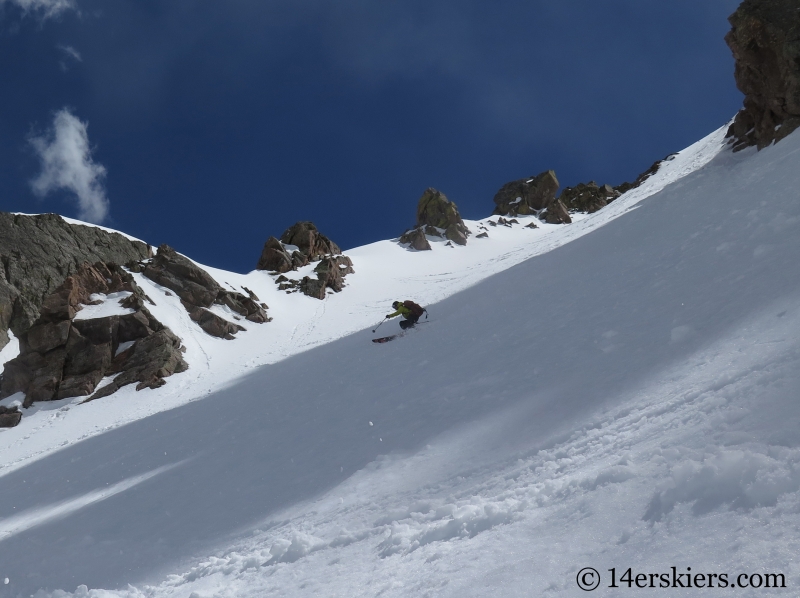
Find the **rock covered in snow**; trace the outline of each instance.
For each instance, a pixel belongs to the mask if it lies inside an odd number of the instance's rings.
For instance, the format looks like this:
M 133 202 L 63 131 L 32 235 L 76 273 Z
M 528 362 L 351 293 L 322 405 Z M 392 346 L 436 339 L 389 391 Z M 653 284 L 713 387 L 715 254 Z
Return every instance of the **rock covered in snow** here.
M 301 221 L 286 230 L 279 240 L 272 236 L 266 242 L 257 266 L 257 270 L 266 270 L 281 274 L 276 280 L 280 290 L 290 293 L 298 290 L 308 296 L 319 299 L 324 299 L 328 287 L 338 294 L 344 286 L 343 277 L 354 271 L 351 259 L 341 253 L 339 246 L 318 231 L 317 227 L 312 222 Z M 314 269 L 316 279 L 306 275 L 300 280 L 294 280 L 282 275 L 287 272 L 301 268 L 313 262 L 320 262 Z
M 180 339 L 153 317 L 143 304 L 147 298 L 128 272 L 116 264 L 99 262 L 93 265 L 84 264 L 43 301 L 39 317 L 29 329 L 20 336 L 20 355 L 6 363 L 0 385 L 0 399 L 22 391 L 25 396 L 25 408 L 34 402 L 91 395 L 105 376 L 117 375 L 113 382 L 91 397 L 106 396 L 126 384 L 138 382 L 137 389 L 164 385 L 163 377 L 186 370 L 188 366 L 182 357 Z M 91 313 L 85 318 L 80 317 L 85 310 Z
M 327 287 L 338 293 L 342 290 L 344 283 L 343 277 L 347 274 L 354 273 L 352 262 L 348 256 L 341 255 L 323 258 L 315 268 L 316 280 L 307 276 L 302 279 L 299 286 L 301 291 L 306 295 L 320 299 L 324 298 Z
M 276 278 L 279 290 L 283 290 L 289 293 L 299 291 L 310 297 L 318 299 L 324 299 L 328 288 L 337 293 L 343 289 L 345 276 L 354 272 L 352 261 L 347 255 L 327 256 L 320 260 L 314 270 L 316 278 L 305 276 L 299 280 L 294 280 L 282 275 Z
M 784 138 L 800 125 L 800 10 L 797 0 L 745 0 L 729 18 L 732 28 L 725 38 L 735 58 L 735 75 L 737 86 L 745 96 L 743 109 L 738 113 L 727 135 L 732 138 L 735 151 L 755 144 L 760 149 Z
M 245 330 L 240 326 L 232 323 L 208 310 L 212 305 L 225 305 L 238 314 L 255 323 L 262 323 L 270 321 L 264 308 L 250 296 L 224 289 L 202 268 L 167 245 L 161 245 L 155 257 L 145 264 L 131 264 L 131 267 L 157 283 L 173 291 L 180 299 L 193 321 L 197 322 L 204 331 L 213 336 L 229 339 L 238 331 Z

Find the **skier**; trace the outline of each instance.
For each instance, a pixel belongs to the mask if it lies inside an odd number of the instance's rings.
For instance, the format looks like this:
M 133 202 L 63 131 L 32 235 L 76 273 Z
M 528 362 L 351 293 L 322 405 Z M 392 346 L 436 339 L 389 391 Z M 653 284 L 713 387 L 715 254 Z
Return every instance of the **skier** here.
M 400 315 L 402 315 L 404 320 L 400 322 L 400 327 L 404 330 L 412 327 L 417 323 L 419 319 L 427 310 L 410 300 L 402 301 L 394 301 L 391 306 L 396 310 L 394 313 L 387 315 L 385 319 L 390 319 Z

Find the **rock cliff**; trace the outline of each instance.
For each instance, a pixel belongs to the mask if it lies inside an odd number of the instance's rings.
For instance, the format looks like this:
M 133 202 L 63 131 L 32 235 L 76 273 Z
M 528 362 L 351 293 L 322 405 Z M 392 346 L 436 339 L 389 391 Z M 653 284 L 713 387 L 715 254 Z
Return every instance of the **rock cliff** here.
M 149 299 L 135 283 L 131 275 L 117 264 L 98 262 L 93 265 L 83 264 L 43 301 L 39 316 L 32 325 L 20 335 L 20 355 L 6 363 L 0 383 L 0 399 L 22 391 L 25 395 L 24 406 L 28 408 L 33 402 L 91 395 L 93 399 L 110 394 L 126 384 L 137 383 L 137 390 L 147 387 L 155 388 L 164 384 L 164 378 L 189 367 L 183 359 L 180 339 L 154 318 L 144 305 Z M 99 384 L 106 376 L 114 376 L 113 381 L 98 389 Z M 92 313 L 95 306 L 102 306 L 98 313 Z
M 735 77 L 738 88 L 745 96 L 743 109 L 738 113 L 728 132 L 733 141 L 734 151 L 755 145 L 760 149 L 780 140 L 800 126 L 800 6 L 797 0 L 745 0 L 729 18 L 732 28 L 725 38 L 735 58 Z
M 142 260 L 151 257 L 151 249 L 149 245 L 97 227 L 68 223 L 57 214 L 23 215 L 0 212 L 0 330 L 0 349 L 8 343 L 7 331 L 11 329 L 16 337 L 21 337 L 39 316 L 39 310 L 44 300 L 85 262 L 94 263 L 99 261 L 124 264 L 132 260 Z

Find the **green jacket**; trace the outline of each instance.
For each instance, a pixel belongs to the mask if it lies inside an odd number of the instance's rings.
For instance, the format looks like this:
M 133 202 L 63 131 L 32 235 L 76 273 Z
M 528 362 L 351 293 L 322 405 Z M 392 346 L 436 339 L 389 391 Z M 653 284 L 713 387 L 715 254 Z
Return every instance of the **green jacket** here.
M 408 320 L 409 315 L 411 315 L 411 310 L 403 305 L 402 301 L 396 311 L 391 314 L 387 315 L 386 318 L 393 318 L 399 315 L 401 315 Z

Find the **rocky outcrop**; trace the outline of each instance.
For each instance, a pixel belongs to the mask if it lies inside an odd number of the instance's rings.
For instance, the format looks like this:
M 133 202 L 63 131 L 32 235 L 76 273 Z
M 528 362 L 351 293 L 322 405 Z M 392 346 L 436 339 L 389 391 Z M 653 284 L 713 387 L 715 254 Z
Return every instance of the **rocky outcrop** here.
M 279 240 L 271 236 L 266 242 L 259 260 L 256 267 L 257 270 L 265 270 L 280 273 L 284 273 L 297 268 L 291 256 L 283 247 Z M 299 257 L 299 260 L 304 259 Z
M 572 222 L 567 208 L 563 202 L 555 197 L 559 184 L 554 171 L 550 170 L 535 176 L 506 183 L 496 194 L 494 200 L 496 207 L 492 214 L 504 216 L 531 215 L 538 215 L 540 219 L 552 224 L 566 224 Z
M 471 233 L 464 223 L 458 211 L 456 204 L 448 199 L 445 194 L 433 188 L 428 188 L 423 194 L 418 202 L 415 227 L 405 232 L 399 239 L 399 243 L 408 245 L 412 248 L 418 250 L 429 250 L 432 249 L 425 235 L 445 238 L 459 245 L 466 245 L 468 237 Z
M 800 8 L 796 0 L 745 0 L 729 18 L 732 28 L 725 38 L 735 58 L 735 77 L 738 89 L 745 95 L 744 107 L 737 115 L 728 132 L 733 142 L 735 151 L 754 145 L 761 149 L 782 139 L 800 126 Z
M 215 304 L 224 305 L 247 320 L 256 323 L 262 323 L 270 321 L 264 306 L 250 296 L 224 289 L 204 270 L 169 246 L 161 244 L 154 259 L 140 263 L 130 263 L 129 267 L 157 283 L 173 291 L 180 299 L 190 316 L 206 333 L 219 338 L 232 339 L 235 333 L 245 329 L 213 313 L 208 308 Z
M 420 227 L 421 228 L 415 228 L 405 232 L 399 239 L 399 243 L 408 245 L 409 247 L 419 251 L 428 250 L 432 249 L 425 232 L 424 228 Z M 436 236 L 441 236 L 441 234 L 436 230 Z
M 279 289 L 290 293 L 299 291 L 313 298 L 324 299 L 327 289 L 331 289 L 335 292 L 340 292 L 344 286 L 344 276 L 354 271 L 351 259 L 341 254 L 341 248 L 320 232 L 312 222 L 303 221 L 297 223 L 285 231 L 279 240 L 270 236 L 265 245 L 256 269 L 282 274 L 276 278 Z M 303 267 L 314 262 L 319 262 L 314 269 L 317 278 L 306 276 L 299 280 L 290 279 L 283 274 Z
M 569 212 L 578 212 L 593 213 L 608 205 L 612 201 L 622 194 L 607 184 L 600 186 L 592 180 L 588 184 L 580 183 L 574 187 L 566 187 L 558 198 Z
M 137 389 L 160 387 L 168 375 L 186 370 L 188 366 L 183 359 L 180 339 L 153 317 L 144 305 L 147 298 L 128 272 L 116 264 L 99 262 L 93 265 L 83 264 L 43 301 L 39 316 L 31 327 L 20 335 L 20 355 L 6 363 L 0 383 L 0 399 L 22 391 L 25 396 L 24 406 L 28 407 L 34 402 L 90 395 L 94 398 L 110 394 L 126 384 L 137 383 Z M 117 303 L 111 316 L 81 318 L 81 310 L 107 301 Z M 114 381 L 95 392 L 103 377 L 116 375 Z
M 285 231 L 281 237 L 281 242 L 285 244 L 297 246 L 302 254 L 307 257 L 308 261 L 316 261 L 327 255 L 338 255 L 342 253 L 340 248 L 333 242 L 324 235 L 320 233 L 315 225 L 311 222 L 305 221 L 298 222 Z
M 0 406 L 0 428 L 8 428 L 13 427 L 19 424 L 22 418 L 22 414 L 17 406 L 10 407 Z
M 274 237 L 269 237 L 263 249 L 262 254 L 255 269 L 283 273 L 297 269 L 306 265 L 311 262 L 318 261 L 327 255 L 341 255 L 341 248 L 320 232 L 312 222 L 302 221 L 295 224 L 285 231 L 279 240 Z M 285 246 L 295 246 L 297 249 L 289 250 Z
M 94 263 L 98 261 L 123 264 L 132 260 L 142 260 L 151 257 L 151 249 L 147 244 L 129 239 L 123 235 L 92 226 L 70 224 L 56 214 L 20 215 L 0 212 L 0 314 L 0 349 L 8 343 L 7 330 L 11 329 L 16 337 L 21 337 L 39 316 L 39 310 L 44 300 L 85 262 Z
M 531 215 L 547 208 L 556 201 L 556 193 L 560 185 L 554 171 L 550 170 L 535 176 L 506 183 L 496 194 L 494 200 L 496 207 L 492 214 L 504 216 Z
M 288 293 L 299 291 L 306 295 L 320 300 L 324 298 L 328 289 L 338 293 L 344 288 L 344 276 L 354 273 L 352 262 L 349 257 L 342 255 L 326 257 L 320 260 L 314 270 L 316 278 L 305 276 L 300 280 L 293 280 L 281 275 L 275 280 L 279 285 L 279 290 L 284 290 Z
M 182 300 L 181 302 L 192 320 L 198 324 L 206 333 L 212 336 L 229 340 L 233 340 L 236 333 L 246 329 L 239 325 L 229 321 L 215 314 L 209 310 L 192 304 Z
M 445 194 L 433 188 L 428 188 L 420 198 L 417 208 L 417 227 L 431 227 L 444 231 L 444 236 L 455 243 L 465 245 L 466 239 L 470 232 L 464 223 L 458 211 L 456 204 L 448 199 Z
M 569 212 L 561 200 L 557 200 L 549 204 L 545 211 L 540 214 L 540 218 L 546 222 L 552 224 L 568 224 L 572 222 Z

